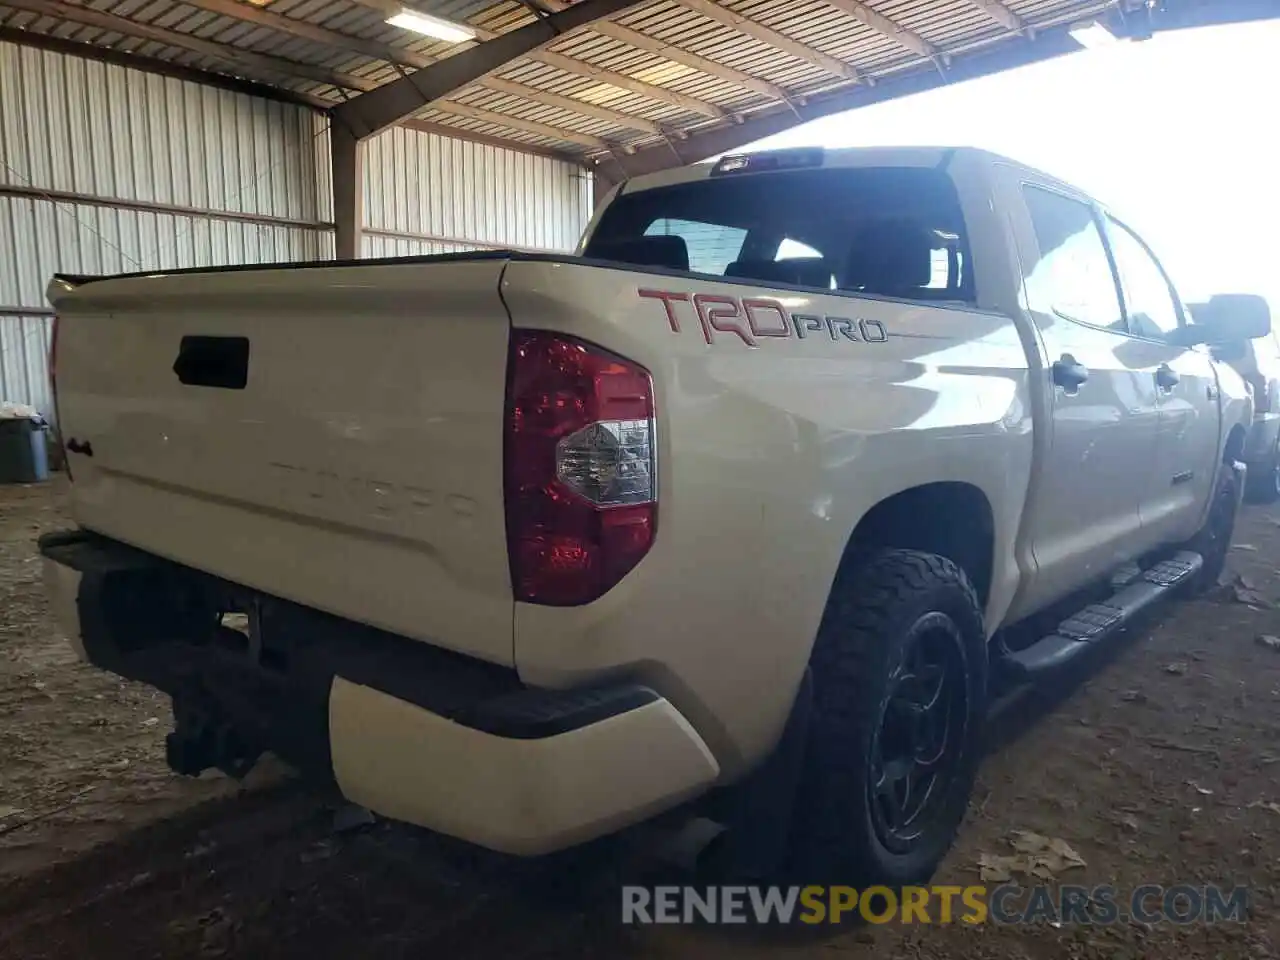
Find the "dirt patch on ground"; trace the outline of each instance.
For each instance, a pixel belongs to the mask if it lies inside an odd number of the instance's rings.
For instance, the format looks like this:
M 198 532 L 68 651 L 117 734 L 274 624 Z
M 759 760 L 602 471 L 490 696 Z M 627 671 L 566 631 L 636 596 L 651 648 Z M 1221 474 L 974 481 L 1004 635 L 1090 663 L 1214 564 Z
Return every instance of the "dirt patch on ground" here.
M 23 875 L 81 852 L 132 828 L 228 790 L 228 783 L 188 783 L 172 777 L 163 761 L 162 742 L 171 718 L 167 697 L 82 665 L 47 613 L 35 540 L 44 531 L 69 526 L 62 484 L 41 487 L 0 487 L 0 878 Z
M 619 926 L 618 883 L 634 873 L 643 835 L 632 835 L 544 862 L 512 862 L 418 831 L 387 824 L 335 831 L 335 800 L 265 774 L 245 789 L 224 779 L 184 780 L 168 773 L 161 758 L 169 704 L 156 694 L 80 665 L 47 616 L 33 544 L 40 531 L 67 525 L 61 486 L 0 489 L 0 957 L 289 957 L 610 958 L 971 957 L 991 960 L 1272 957 L 1280 937 L 1280 651 L 1258 638 L 1280 635 L 1280 510 L 1248 510 L 1232 553 L 1232 582 L 1211 599 L 1177 605 L 1121 643 L 1077 685 L 1038 693 L 1005 711 L 993 730 L 997 743 L 983 767 L 967 823 L 938 883 L 974 884 L 983 854 L 1011 855 L 1014 830 L 1027 830 L 1065 841 L 1086 863 L 1060 875 L 1064 882 L 1131 889 L 1145 883 L 1251 887 L 1248 919 L 1238 924 L 1001 927 L 864 928 L 801 942 L 684 928 L 627 929 Z

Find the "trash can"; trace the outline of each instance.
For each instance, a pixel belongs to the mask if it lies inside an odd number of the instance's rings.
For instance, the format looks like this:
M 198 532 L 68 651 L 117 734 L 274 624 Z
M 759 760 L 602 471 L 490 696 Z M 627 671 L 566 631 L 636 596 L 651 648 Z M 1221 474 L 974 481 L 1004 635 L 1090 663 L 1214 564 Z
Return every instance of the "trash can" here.
M 0 419 L 0 483 L 32 483 L 45 481 L 49 477 L 46 430 L 42 420 L 25 417 Z

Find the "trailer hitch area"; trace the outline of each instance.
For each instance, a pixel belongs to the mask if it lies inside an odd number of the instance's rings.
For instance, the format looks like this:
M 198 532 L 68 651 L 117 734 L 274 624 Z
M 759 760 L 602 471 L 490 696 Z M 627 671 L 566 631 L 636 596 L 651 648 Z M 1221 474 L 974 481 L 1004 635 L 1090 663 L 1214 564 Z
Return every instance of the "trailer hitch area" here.
M 180 775 L 196 777 L 208 769 L 215 768 L 235 779 L 242 779 L 253 768 L 263 751 L 253 745 L 248 739 L 217 711 L 201 705 L 174 699 L 175 729 L 166 736 L 166 759 L 170 768 Z

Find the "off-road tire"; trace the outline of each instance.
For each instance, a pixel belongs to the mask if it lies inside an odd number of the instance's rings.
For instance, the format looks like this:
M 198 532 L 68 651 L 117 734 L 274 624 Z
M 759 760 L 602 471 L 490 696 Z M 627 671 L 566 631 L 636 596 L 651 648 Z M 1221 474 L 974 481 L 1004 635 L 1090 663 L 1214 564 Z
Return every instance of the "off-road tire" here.
M 1280 499 L 1280 442 L 1279 440 L 1268 461 L 1250 466 L 1245 487 L 1245 498 L 1248 502 L 1256 504 L 1270 504 Z
M 902 886 L 926 882 L 950 847 L 966 809 L 978 761 L 986 705 L 987 653 L 982 611 L 976 592 L 964 572 L 947 558 L 916 551 L 895 548 L 841 566 L 827 604 L 811 658 L 814 691 L 812 715 L 792 834 L 790 872 L 798 883 Z M 957 757 L 954 777 L 940 794 L 939 816 L 918 845 L 906 853 L 891 851 L 880 839 L 871 807 L 872 751 L 890 698 L 892 677 L 903 658 L 908 639 L 925 617 L 936 624 L 940 613 L 954 626 L 964 672 L 955 689 L 964 689 L 964 729 L 955 738 Z

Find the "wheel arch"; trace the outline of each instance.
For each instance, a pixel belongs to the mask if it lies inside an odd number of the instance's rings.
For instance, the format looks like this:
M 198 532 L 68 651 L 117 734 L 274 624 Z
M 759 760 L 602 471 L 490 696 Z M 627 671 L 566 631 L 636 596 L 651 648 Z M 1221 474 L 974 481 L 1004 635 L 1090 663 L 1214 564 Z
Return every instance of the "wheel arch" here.
M 1242 424 L 1237 423 L 1232 426 L 1229 432 L 1223 448 L 1222 462 L 1229 465 L 1241 459 L 1246 441 L 1247 435 L 1245 428 Z
M 970 579 L 984 608 L 989 600 L 993 579 L 995 556 L 995 521 L 993 507 L 985 492 L 976 485 L 961 481 L 939 481 L 908 488 L 883 499 L 864 514 L 850 535 L 841 561 L 842 565 L 853 562 L 875 550 L 897 548 L 917 550 L 946 557 L 962 569 Z

